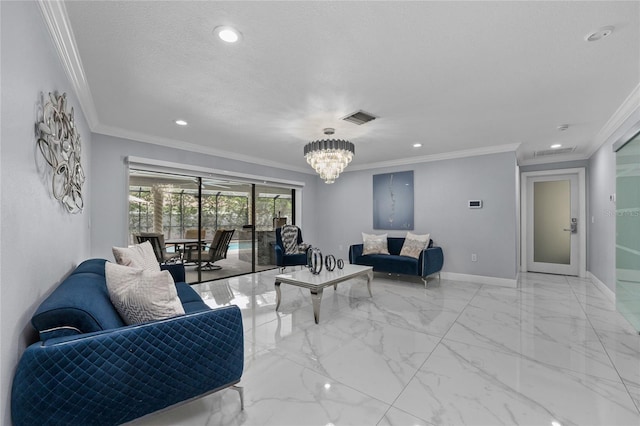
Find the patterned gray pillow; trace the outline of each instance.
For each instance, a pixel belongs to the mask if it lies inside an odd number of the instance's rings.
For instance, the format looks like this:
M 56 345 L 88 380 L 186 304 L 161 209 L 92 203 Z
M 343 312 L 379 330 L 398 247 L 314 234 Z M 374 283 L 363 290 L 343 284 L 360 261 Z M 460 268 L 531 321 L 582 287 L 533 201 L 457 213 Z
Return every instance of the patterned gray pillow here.
M 177 294 L 177 290 L 171 274 L 167 271 L 156 272 L 124 266 L 106 262 L 105 267 L 106 282 L 109 295 L 114 306 L 127 325 L 163 319 L 185 314 L 184 309 Z
M 387 234 L 375 235 L 370 234 L 362 233 L 363 241 L 363 255 L 374 254 L 389 254 L 388 250 L 387 241 Z
M 298 254 L 298 227 L 296 226 L 288 225 L 281 228 L 281 235 L 283 246 L 284 246 L 285 254 Z
M 400 254 L 402 256 L 406 256 L 414 258 L 419 259 L 421 252 L 426 248 L 429 243 L 430 239 L 430 234 L 420 235 L 412 234 L 411 232 L 407 232 Z

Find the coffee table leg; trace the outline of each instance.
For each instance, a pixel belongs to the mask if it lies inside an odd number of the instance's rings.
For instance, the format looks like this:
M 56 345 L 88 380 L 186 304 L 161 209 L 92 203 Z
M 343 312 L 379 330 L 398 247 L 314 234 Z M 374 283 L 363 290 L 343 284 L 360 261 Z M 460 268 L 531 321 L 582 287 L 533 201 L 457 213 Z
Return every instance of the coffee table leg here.
M 322 287 L 315 292 L 311 290 L 310 289 L 313 308 L 315 323 L 318 324 L 319 322 L 320 308 L 323 291 Z
M 368 291 L 370 295 L 371 298 L 372 296 L 370 284 L 373 278 L 373 272 L 371 271 L 367 273 L 367 285 Z
M 277 301 L 275 309 L 277 311 L 280 305 L 281 299 L 281 292 L 280 287 L 281 283 L 278 281 L 276 281 L 275 284 L 275 288 L 277 297 Z

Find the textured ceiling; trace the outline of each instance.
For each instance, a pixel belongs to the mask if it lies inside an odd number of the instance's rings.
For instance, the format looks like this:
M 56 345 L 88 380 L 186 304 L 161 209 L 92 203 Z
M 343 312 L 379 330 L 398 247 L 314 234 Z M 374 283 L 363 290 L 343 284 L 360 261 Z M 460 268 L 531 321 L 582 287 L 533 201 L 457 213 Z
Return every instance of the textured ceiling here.
M 516 149 L 521 162 L 535 162 L 533 153 L 557 142 L 577 149 L 554 160 L 585 158 L 599 145 L 603 127 L 640 82 L 640 3 L 608 1 L 506 2 L 338 2 L 66 1 L 66 9 L 97 116 L 94 131 L 251 160 L 264 164 L 278 164 L 294 170 L 311 171 L 302 154 L 305 143 L 322 137 L 322 128 L 336 127 L 335 137 L 350 139 L 357 147 L 351 169 L 414 161 L 459 151 L 486 152 Z M 242 31 L 242 42 L 230 46 L 215 38 L 212 31 L 218 25 L 231 25 Z M 360 108 L 380 117 L 361 127 L 339 119 Z M 615 25 L 615 33 L 598 42 L 586 43 L 585 35 L 605 25 Z M 190 122 L 185 128 L 173 124 L 178 117 Z M 560 133 L 556 126 L 567 123 L 569 130 Z M 411 145 L 418 142 L 424 145 L 417 150 Z

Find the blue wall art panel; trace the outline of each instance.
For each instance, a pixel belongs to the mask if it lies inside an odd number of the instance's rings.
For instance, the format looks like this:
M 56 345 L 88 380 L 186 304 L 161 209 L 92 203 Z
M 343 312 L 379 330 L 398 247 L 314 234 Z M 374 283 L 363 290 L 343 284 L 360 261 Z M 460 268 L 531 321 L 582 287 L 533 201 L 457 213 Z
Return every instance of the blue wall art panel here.
M 373 175 L 373 228 L 387 230 L 414 230 L 414 176 L 413 171 L 401 172 Z

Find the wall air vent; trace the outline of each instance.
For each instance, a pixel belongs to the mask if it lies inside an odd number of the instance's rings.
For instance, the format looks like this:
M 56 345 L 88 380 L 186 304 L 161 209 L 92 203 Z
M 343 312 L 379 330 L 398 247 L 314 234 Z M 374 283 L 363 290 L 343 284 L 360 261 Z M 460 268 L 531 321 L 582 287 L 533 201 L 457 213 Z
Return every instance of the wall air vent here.
M 361 110 L 360 110 L 341 118 L 344 120 L 355 124 L 360 125 L 364 124 L 377 118 L 377 117 L 371 114 Z
M 572 153 L 576 148 L 574 145 L 573 147 L 569 147 L 556 149 L 549 149 L 545 150 L 535 151 L 535 157 L 543 157 L 559 155 Z

